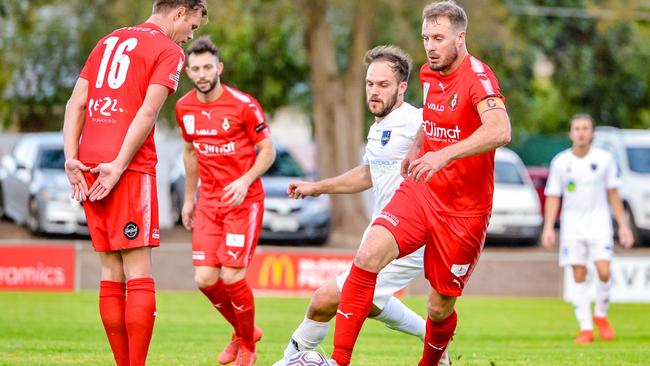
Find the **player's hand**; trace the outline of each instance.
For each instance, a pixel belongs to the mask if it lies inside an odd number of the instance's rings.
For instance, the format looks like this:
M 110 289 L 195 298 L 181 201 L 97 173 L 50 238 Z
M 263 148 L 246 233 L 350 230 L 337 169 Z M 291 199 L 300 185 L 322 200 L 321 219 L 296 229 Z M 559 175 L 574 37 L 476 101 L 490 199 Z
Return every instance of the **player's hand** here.
M 412 162 L 417 159 L 417 150 L 413 149 L 409 149 L 409 150 L 403 160 L 402 160 L 400 173 L 403 178 L 405 179 L 407 178 L 410 171 L 410 167 Z
M 67 177 L 71 185 L 71 198 L 72 198 L 80 202 L 86 200 L 89 194 L 86 180 L 84 179 L 83 174 L 84 171 L 88 171 L 91 169 L 76 159 L 67 159 L 64 166 Z
M 290 198 L 299 199 L 303 199 L 308 196 L 318 197 L 320 194 L 316 189 L 316 185 L 314 182 L 302 181 L 293 181 L 288 185 L 287 193 Z
M 628 249 L 632 247 L 634 243 L 634 238 L 632 233 L 631 230 L 628 225 L 621 225 L 618 230 L 618 236 L 619 242 L 624 248 Z
M 182 223 L 187 230 L 192 230 L 193 228 L 193 224 L 195 207 L 196 203 L 192 200 L 193 201 L 186 201 L 184 202 L 181 214 Z
M 449 161 L 445 154 L 440 150 L 438 151 L 432 151 L 428 152 L 419 158 L 412 161 L 408 168 L 408 175 L 411 175 L 416 182 L 423 178 L 425 183 L 429 182 L 433 175 L 447 165 Z
M 554 247 L 556 243 L 556 235 L 554 227 L 549 229 L 545 227 L 542 233 L 542 239 L 541 237 L 543 247 L 550 249 L 554 248 Z
M 112 162 L 108 163 L 102 163 L 91 169 L 90 172 L 94 174 L 98 174 L 98 178 L 94 182 L 89 191 L 89 198 L 91 202 L 100 200 L 106 197 L 111 192 L 112 188 L 116 185 L 124 171 L 124 170 L 118 167 L 116 163 Z
M 232 207 L 240 205 L 246 197 L 249 185 L 251 185 L 242 177 L 224 187 L 224 194 L 221 199 L 221 201 Z

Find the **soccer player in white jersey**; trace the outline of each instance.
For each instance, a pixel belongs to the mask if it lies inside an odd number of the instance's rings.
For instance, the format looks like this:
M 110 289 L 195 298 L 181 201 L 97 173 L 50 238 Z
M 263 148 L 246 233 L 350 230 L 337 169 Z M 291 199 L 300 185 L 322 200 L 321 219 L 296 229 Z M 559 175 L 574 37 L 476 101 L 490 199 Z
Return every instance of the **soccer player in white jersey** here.
M 610 263 L 613 253 L 613 234 L 610 207 L 618 225 L 618 238 L 621 245 L 628 249 L 633 243 L 633 237 L 629 227 L 625 221 L 623 206 L 617 188 L 620 182 L 617 176 L 617 167 L 611 155 L 606 151 L 591 147 L 594 130 L 593 118 L 585 114 L 578 114 L 571 119 L 569 136 L 572 142 L 571 148 L 561 152 L 552 160 L 546 188 L 545 218 L 542 240 L 543 245 L 548 248 L 552 248 L 556 241 L 554 226 L 562 198 L 562 209 L 560 223 L 560 266 L 572 266 L 576 286 L 572 298 L 575 314 L 581 328 L 575 342 L 581 344 L 594 341 L 593 326 L 595 322 L 602 340 L 611 340 L 614 336 L 614 332 L 607 318 L 610 287 Z M 594 261 L 598 274 L 597 292 L 593 320 L 591 313 L 591 306 L 586 283 L 588 259 Z
M 422 123 L 422 110 L 403 101 L 412 62 L 410 55 L 394 45 L 386 45 L 373 48 L 366 53 L 365 60 L 367 66 L 366 85 L 366 97 L 369 110 L 376 118 L 368 133 L 366 149 L 362 164 L 338 176 L 316 182 L 297 181 L 289 184 L 288 191 L 289 196 L 296 199 L 323 194 L 352 194 L 372 188 L 374 197 L 373 218 L 378 215 L 404 179 L 400 174 L 401 163 Z M 402 289 L 423 270 L 423 259 L 424 247 L 410 255 L 393 261 L 379 273 L 370 316 L 385 323 L 387 327 L 424 339 L 426 323 L 422 318 L 394 297 L 394 293 Z M 277 361 L 273 366 L 284 366 L 292 355 L 301 351 L 316 349 L 329 333 L 329 322 L 336 314 L 342 287 L 348 275 L 349 270 L 319 288 L 312 296 L 305 318 L 292 335 L 281 360 Z M 449 365 L 446 353 L 438 365 Z

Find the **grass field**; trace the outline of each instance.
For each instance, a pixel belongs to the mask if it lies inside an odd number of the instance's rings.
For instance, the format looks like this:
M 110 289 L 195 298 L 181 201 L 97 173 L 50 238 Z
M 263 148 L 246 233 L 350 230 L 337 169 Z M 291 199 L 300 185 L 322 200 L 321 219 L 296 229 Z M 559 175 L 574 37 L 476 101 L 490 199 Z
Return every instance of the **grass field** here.
M 488 298 L 467 297 L 458 302 L 460 323 L 450 351 L 454 365 L 650 365 L 650 310 L 648 305 L 613 305 L 609 315 L 617 332 L 616 341 L 606 343 L 598 340 L 593 345 L 577 346 L 573 344 L 576 326 L 570 304 L 554 299 Z M 94 291 L 70 294 L 0 293 L 0 365 L 113 365 L 112 358 L 97 311 L 97 295 Z M 148 361 L 149 365 L 215 365 L 216 354 L 225 345 L 231 330 L 198 292 L 159 292 L 158 297 L 158 315 Z M 305 298 L 266 298 L 257 298 L 258 323 L 265 331 L 264 339 L 258 345 L 258 366 L 270 366 L 281 354 L 292 331 L 302 318 L 307 302 Z M 419 340 L 388 329 L 371 319 L 366 323 L 355 350 L 353 365 L 417 365 L 422 346 Z M 411 297 L 404 300 L 421 314 L 424 310 L 425 298 Z M 332 350 L 331 333 L 324 346 L 328 353 Z

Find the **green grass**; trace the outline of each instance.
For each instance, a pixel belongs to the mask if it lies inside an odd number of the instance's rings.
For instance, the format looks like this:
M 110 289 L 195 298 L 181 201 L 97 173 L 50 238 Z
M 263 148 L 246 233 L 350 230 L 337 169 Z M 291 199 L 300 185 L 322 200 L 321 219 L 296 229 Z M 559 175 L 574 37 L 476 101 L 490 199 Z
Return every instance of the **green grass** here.
M 454 366 L 471 365 L 648 365 L 650 361 L 650 313 L 647 305 L 612 305 L 610 318 L 617 332 L 616 341 L 606 343 L 599 340 L 588 346 L 575 346 L 572 341 L 577 329 L 570 305 L 559 300 L 522 298 L 468 298 L 460 299 L 457 306 L 460 321 L 456 336 L 450 350 Z M 0 293 L 0 365 L 113 365 L 112 358 L 98 315 L 97 295 L 94 291 L 69 294 L 18 293 Z M 229 339 L 230 329 L 199 292 L 159 292 L 158 297 L 158 316 L 149 355 L 149 365 L 215 365 L 216 355 Z M 279 358 L 292 331 L 302 319 L 307 302 L 305 298 L 265 298 L 257 298 L 257 322 L 265 331 L 264 339 L 258 345 L 258 366 L 268 366 Z M 422 346 L 418 340 L 390 330 L 370 319 L 365 325 L 354 354 L 353 365 L 417 365 Z M 425 308 L 425 297 L 405 298 L 406 303 L 421 314 Z M 331 333 L 324 347 L 329 353 L 332 348 Z

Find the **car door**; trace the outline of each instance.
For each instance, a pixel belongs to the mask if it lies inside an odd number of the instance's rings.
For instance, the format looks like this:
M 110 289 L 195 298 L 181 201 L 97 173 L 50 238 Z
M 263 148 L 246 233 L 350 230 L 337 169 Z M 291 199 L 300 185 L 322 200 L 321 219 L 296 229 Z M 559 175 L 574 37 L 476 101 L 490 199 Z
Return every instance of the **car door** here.
M 12 158 L 15 164 L 13 171 L 8 174 L 3 184 L 4 193 L 6 200 L 7 215 L 18 223 L 24 223 L 27 217 L 30 192 L 29 188 L 32 177 L 32 171 L 37 147 L 34 140 L 30 138 L 23 138 L 16 146 L 12 154 Z

